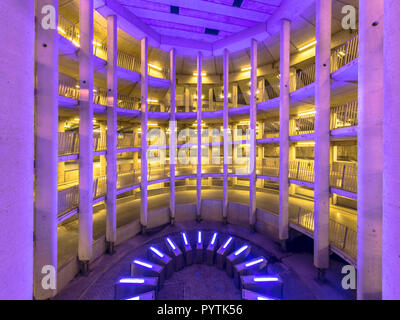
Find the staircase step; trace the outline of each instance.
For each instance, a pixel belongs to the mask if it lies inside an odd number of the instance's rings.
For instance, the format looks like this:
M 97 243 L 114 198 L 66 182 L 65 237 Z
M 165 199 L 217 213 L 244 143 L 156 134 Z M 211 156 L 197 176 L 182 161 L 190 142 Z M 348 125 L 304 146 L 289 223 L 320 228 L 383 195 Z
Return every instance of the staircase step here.
M 114 296 L 116 300 L 119 300 L 138 296 L 142 294 L 150 291 L 154 291 L 154 292 L 158 290 L 158 277 L 125 277 L 120 279 L 115 283 L 114 290 Z
M 143 259 L 134 259 L 131 263 L 131 276 L 134 277 L 158 277 L 159 279 L 159 287 L 161 287 L 164 282 L 165 278 L 165 270 L 164 266 L 159 265 Z
M 169 256 L 165 253 L 159 249 L 153 246 L 151 246 L 147 252 L 148 254 L 148 259 L 155 262 L 156 263 L 165 267 L 165 274 L 167 280 L 171 277 L 175 270 L 174 259 Z
M 207 265 L 214 265 L 215 261 L 215 252 L 218 246 L 219 241 L 219 237 L 217 232 L 214 232 L 211 238 L 209 245 L 207 246 L 206 253 L 206 261 Z
M 275 298 L 262 295 L 256 292 L 254 292 L 249 290 L 243 289 L 242 292 L 242 299 L 245 300 L 280 300 Z
M 283 284 L 282 279 L 278 276 L 274 275 L 262 274 L 258 274 L 256 275 L 247 275 L 241 276 L 241 288 L 246 289 L 250 291 L 256 292 L 262 295 L 279 299 L 283 299 Z
M 231 254 L 227 256 L 226 261 L 226 270 L 227 274 L 231 277 L 233 277 L 234 273 L 234 265 L 245 261 L 251 251 L 251 246 L 249 245 L 243 245 L 238 248 L 234 250 Z
M 174 261 L 175 271 L 180 271 L 184 266 L 184 257 L 182 252 L 178 246 L 171 237 L 166 237 L 165 240 L 166 245 Z
M 222 243 L 221 247 L 217 250 L 216 259 L 217 268 L 222 269 L 224 269 L 225 266 L 226 256 L 230 254 L 232 251 L 234 247 L 234 245 L 235 239 L 231 236 L 230 236 Z
M 265 257 L 260 256 L 249 260 L 245 261 L 239 264 L 234 265 L 234 281 L 236 286 L 240 288 L 240 276 L 243 275 L 250 275 L 263 269 L 266 268 L 268 262 Z
M 122 300 L 154 300 L 156 299 L 156 295 L 155 291 L 150 291 L 139 295 L 124 299 Z
M 183 253 L 185 260 L 186 267 L 187 266 L 189 266 L 193 264 L 193 252 L 192 247 L 190 243 L 189 238 L 186 232 L 182 232 L 181 234 Z

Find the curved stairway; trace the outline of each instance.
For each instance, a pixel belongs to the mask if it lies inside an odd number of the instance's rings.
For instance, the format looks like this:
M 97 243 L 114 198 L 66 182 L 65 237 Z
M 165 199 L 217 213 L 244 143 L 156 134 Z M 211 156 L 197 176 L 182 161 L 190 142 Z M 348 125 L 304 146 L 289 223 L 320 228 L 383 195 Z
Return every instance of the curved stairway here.
M 268 274 L 268 259 L 256 254 L 249 243 L 229 235 L 221 235 L 217 232 L 205 231 L 191 231 L 165 237 L 163 243 L 147 247 L 147 256 L 135 258 L 131 261 L 130 276 L 121 278 L 115 283 L 115 300 L 157 300 L 157 294 L 166 279 L 170 278 L 173 273 L 193 264 L 201 264 L 214 265 L 220 269 L 225 269 L 227 274 L 232 277 L 235 284 L 242 292 L 242 300 L 278 300 L 283 298 L 283 282 L 279 276 Z

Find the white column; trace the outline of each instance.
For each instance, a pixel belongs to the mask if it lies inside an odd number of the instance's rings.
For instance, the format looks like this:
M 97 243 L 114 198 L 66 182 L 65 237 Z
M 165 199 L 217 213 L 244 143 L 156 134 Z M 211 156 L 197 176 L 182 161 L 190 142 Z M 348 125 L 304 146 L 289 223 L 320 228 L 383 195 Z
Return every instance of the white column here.
M 57 272 L 57 225 L 58 203 L 58 90 L 58 29 L 50 29 L 46 30 L 38 23 L 36 30 L 36 127 L 36 152 L 35 156 L 36 180 L 36 188 L 35 193 L 36 197 L 35 242 L 35 248 L 34 293 L 35 299 L 49 299 L 57 293 L 56 289 L 45 289 L 42 285 L 42 270 L 44 266 L 52 265 Z M 42 8 L 48 5 L 58 8 L 58 0 L 37 0 L 36 16 L 40 17 Z
M 107 177 L 106 210 L 106 245 L 108 253 L 113 253 L 116 240 L 116 210 L 117 188 L 117 106 L 118 100 L 117 96 L 118 92 L 117 79 L 117 18 L 115 15 L 107 17 L 107 104 L 107 151 L 106 158 L 107 162 L 106 173 Z
M 0 16 L 3 26 L 0 30 L 0 35 L 3 40 L 1 45 L 0 66 L 1 109 L 0 118 L 0 170 L 2 174 L 0 188 L 0 240 L 1 246 L 0 273 L 0 299 L 32 299 L 33 293 L 33 240 L 34 222 L 33 197 L 34 169 L 33 163 L 34 155 L 34 107 L 35 17 L 35 5 L 34 1 L 24 2 L 18 2 L 14 0 L 3 0 L 0 4 Z M 38 15 L 39 22 L 44 15 Z
M 227 49 L 224 49 L 223 62 L 223 89 L 224 93 L 223 110 L 223 209 L 222 214 L 224 223 L 228 222 L 227 221 L 228 205 L 228 171 L 229 151 L 230 143 L 232 139 L 229 139 L 229 123 L 228 110 L 229 80 L 229 53 Z
M 175 72 L 176 68 L 175 49 L 171 49 L 170 52 L 170 113 L 171 111 L 170 120 L 170 140 L 169 142 L 170 146 L 169 150 L 170 162 L 170 210 L 171 224 L 174 224 L 175 218 L 175 171 L 176 149 L 176 107 L 175 103 L 176 85 L 176 76 Z
M 315 107 L 316 111 L 315 122 L 315 172 L 314 195 L 314 265 L 320 272 L 329 267 L 329 163 L 329 154 L 330 134 L 329 130 L 330 116 L 330 54 L 331 32 L 331 16 L 332 6 L 331 1 L 321 0 L 316 0 L 316 55 L 315 96 Z
M 383 133 L 383 154 L 385 155 L 383 163 L 383 241 L 382 246 L 383 250 L 382 255 L 382 299 L 400 300 L 400 232 L 400 199 L 398 193 L 400 186 L 400 145 L 399 140 L 400 134 L 399 129 L 400 119 L 400 115 L 398 111 L 398 104 L 400 100 L 400 80 L 398 76 L 398 67 L 400 63 L 400 22 L 399 18 L 400 14 L 400 1 L 386 0 L 385 5 L 384 30 L 385 34 L 384 43 L 384 94 Z
M 80 112 L 79 141 L 79 232 L 78 257 L 80 264 L 81 272 L 86 273 L 89 267 L 88 263 L 92 257 L 93 213 L 93 59 L 93 0 L 80 0 L 80 39 L 79 62 L 80 86 Z
M 281 21 L 280 46 L 280 92 L 279 131 L 279 239 L 284 241 L 288 239 L 289 229 L 288 195 L 289 189 L 289 172 L 288 168 L 289 156 L 289 115 L 290 101 L 289 96 L 290 90 L 289 86 L 290 76 L 290 29 L 291 21 L 285 19 Z
M 249 221 L 250 227 L 254 229 L 256 221 L 256 132 L 257 110 L 257 97 L 256 93 L 257 89 L 257 41 L 252 38 L 250 52 L 251 50 L 251 73 L 250 84 L 251 82 L 250 91 L 250 173 L 249 177 L 250 181 L 249 188 L 250 192 L 249 197 Z
M 197 206 L 197 218 L 198 222 L 201 218 L 201 178 L 202 174 L 201 171 L 202 167 L 201 163 L 202 155 L 201 157 L 202 151 L 202 146 L 201 144 L 202 140 L 201 138 L 202 106 L 202 55 L 200 51 L 197 56 L 197 74 L 198 72 L 197 81 L 197 202 L 196 200 Z
M 148 50 L 148 39 L 144 37 L 141 41 L 141 200 L 140 221 L 142 228 L 142 232 L 146 233 L 147 221 L 148 220 L 147 213 L 148 215 L 147 202 L 148 174 L 147 161 L 148 153 L 147 155 L 148 146 L 147 141 L 148 119 Z
M 383 73 L 383 31 L 384 25 L 383 20 L 384 6 L 383 1 L 375 0 L 361 0 L 359 4 L 359 56 L 358 77 L 359 81 L 358 98 L 358 162 L 357 187 L 357 299 L 380 299 L 382 290 L 382 165 L 382 137 Z

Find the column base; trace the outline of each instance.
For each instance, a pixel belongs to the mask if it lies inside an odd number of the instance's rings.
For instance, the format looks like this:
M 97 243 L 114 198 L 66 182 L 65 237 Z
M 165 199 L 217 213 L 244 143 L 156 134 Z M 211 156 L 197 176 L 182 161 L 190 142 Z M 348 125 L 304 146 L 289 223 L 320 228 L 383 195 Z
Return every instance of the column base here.
M 175 218 L 173 217 L 171 217 L 170 220 L 170 225 L 173 226 L 174 226 L 175 222 Z
M 114 242 L 106 241 L 106 253 L 112 255 L 115 253 L 114 244 Z
M 287 248 L 287 240 L 280 240 L 280 247 L 283 252 L 287 252 L 288 251 Z
M 227 217 L 223 217 L 223 224 L 226 225 L 228 224 L 228 221 Z
M 250 229 L 252 233 L 256 233 L 256 229 L 255 224 L 250 224 L 249 227 L 250 225 Z
M 89 272 L 89 261 L 79 261 L 79 270 L 80 274 L 86 276 Z
M 142 235 L 146 235 L 147 233 L 147 226 L 141 225 L 141 233 Z
M 196 216 L 196 222 L 200 223 L 202 220 L 201 216 Z
M 325 283 L 326 281 L 326 269 L 322 268 L 317 268 L 317 281 L 321 283 Z

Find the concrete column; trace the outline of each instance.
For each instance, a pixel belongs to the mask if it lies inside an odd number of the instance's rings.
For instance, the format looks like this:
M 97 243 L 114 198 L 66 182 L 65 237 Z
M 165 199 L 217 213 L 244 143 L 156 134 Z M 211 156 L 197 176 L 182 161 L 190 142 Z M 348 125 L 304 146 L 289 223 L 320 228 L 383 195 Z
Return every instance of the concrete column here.
M 3 40 L 1 44 L 0 67 L 1 108 L 0 119 L 0 170 L 2 174 L 0 188 L 0 243 L 2 243 L 0 265 L 0 299 L 19 299 L 23 300 L 32 299 L 33 293 L 33 247 L 34 217 L 33 203 L 34 167 L 33 163 L 34 155 L 34 119 L 35 45 L 35 1 L 24 2 L 12 0 L 5 0 L 0 2 L 0 16 L 3 26 L 0 30 L 0 35 Z M 50 42 L 49 52 L 53 51 L 54 42 Z M 41 14 L 37 17 L 40 22 L 45 15 Z M 41 37 L 44 32 L 40 31 Z M 40 51 L 46 49 L 42 47 Z
M 185 86 L 184 89 L 184 98 L 185 108 L 185 112 L 189 112 L 190 110 L 190 90 L 188 86 Z
M 236 108 L 238 105 L 238 84 L 236 83 L 235 82 L 232 86 L 232 108 Z
M 44 267 L 49 265 L 53 267 L 55 271 L 54 275 L 57 276 L 57 240 L 58 186 L 58 36 L 57 29 L 44 29 L 41 25 L 41 19 L 36 27 L 36 143 L 35 166 L 36 170 L 35 211 L 35 241 L 34 260 L 35 264 L 34 275 L 34 299 L 48 299 L 54 296 L 58 290 L 43 288 L 42 283 L 43 275 L 42 271 Z M 42 7 L 50 5 L 58 9 L 58 0 L 39 0 L 37 3 L 36 14 L 39 19 L 42 15 Z M 26 94 L 21 87 L 16 92 Z M 27 51 L 19 48 L 22 54 Z M 21 146 L 22 150 L 30 146 Z M 17 120 L 13 117 L 12 122 Z M 10 257 L 4 256 L 5 260 Z M 18 112 L 21 112 L 18 105 Z
M 399 130 L 400 116 L 398 110 L 398 103 L 400 100 L 400 80 L 398 77 L 398 68 L 400 61 L 400 22 L 398 17 L 400 16 L 400 3 L 397 1 L 390 0 L 385 2 L 385 18 L 384 26 L 385 30 L 384 47 L 384 83 L 383 144 L 383 154 L 385 155 L 383 163 L 383 209 L 382 276 L 382 299 L 400 300 L 400 237 L 399 233 L 400 227 L 400 203 L 398 192 L 400 185 L 400 145 L 399 140 L 400 134 Z
M 315 119 L 315 172 L 314 195 L 314 265 L 320 272 L 329 267 L 329 147 L 330 141 L 329 137 L 330 107 L 330 54 L 331 32 L 331 18 L 332 6 L 331 1 L 321 0 L 316 0 L 316 39 L 317 43 L 316 48 L 315 103 L 316 114 Z
M 229 119 L 228 115 L 229 107 L 228 103 L 229 87 L 229 53 L 227 49 L 224 49 L 223 62 L 223 90 L 224 94 L 223 107 L 223 209 L 222 213 L 224 222 L 227 223 L 228 201 L 228 174 L 229 154 L 229 150 L 230 144 L 232 139 L 229 139 Z
M 147 138 L 148 124 L 148 40 L 146 37 L 141 40 L 141 200 L 140 221 L 142 228 L 142 232 L 146 233 L 147 222 L 148 218 L 147 216 L 148 212 L 147 205 L 148 174 L 147 161 L 148 156 L 147 152 L 148 148 Z
M 250 195 L 249 200 L 249 223 L 251 228 L 255 228 L 256 218 L 256 132 L 257 110 L 257 97 L 256 93 L 257 89 L 257 41 L 252 38 L 250 52 L 251 50 L 251 73 L 250 84 L 251 82 L 250 91 L 250 158 L 250 173 L 249 177 L 250 181 L 249 186 Z
M 382 294 L 382 185 L 382 128 L 383 82 L 384 78 L 383 71 L 383 24 L 384 5 L 383 1 L 375 0 L 360 0 L 359 5 L 359 58 L 358 77 L 359 81 L 358 98 L 358 139 L 357 208 L 357 299 L 380 299 Z
M 170 52 L 170 115 L 170 139 L 169 143 L 170 147 L 169 149 L 170 163 L 170 212 L 171 224 L 173 224 L 175 220 L 175 168 L 177 136 L 176 129 L 176 107 L 175 103 L 176 87 L 176 64 L 175 49 L 171 49 Z
M 210 88 L 209 91 L 209 110 L 214 110 L 213 92 L 213 88 Z
M 201 218 L 201 185 L 202 167 L 201 163 L 202 157 L 202 147 L 201 145 L 202 141 L 201 137 L 202 107 L 202 78 L 201 73 L 202 75 L 202 54 L 200 51 L 197 56 L 197 74 L 198 72 L 197 81 L 197 203 L 197 220 L 199 221 Z
M 80 39 L 79 62 L 80 86 L 80 112 L 79 141 L 79 232 L 78 257 L 80 264 L 81 272 L 84 273 L 88 272 L 89 261 L 92 257 L 93 227 L 93 69 L 93 60 L 93 0 L 80 0 Z
M 280 46 L 280 92 L 279 131 L 279 239 L 283 241 L 288 239 L 289 229 L 288 193 L 289 191 L 289 171 L 288 167 L 289 159 L 289 118 L 290 100 L 289 96 L 290 90 L 289 86 L 290 78 L 290 31 L 291 21 L 285 19 L 281 21 Z
M 113 253 L 116 240 L 116 210 L 117 188 L 117 107 L 118 101 L 117 70 L 117 18 L 115 15 L 107 17 L 107 103 L 107 109 L 106 113 L 107 117 L 107 152 L 106 156 L 107 164 L 106 168 L 107 182 L 106 205 L 106 245 L 108 253 Z
M 64 183 L 65 181 L 65 163 L 64 161 L 58 163 L 58 184 Z M 65 121 L 61 120 L 63 121 L 59 121 L 58 126 L 58 132 L 61 133 L 65 132 L 65 126 L 64 128 Z M 58 109 L 58 105 L 57 103 L 57 107 Z

